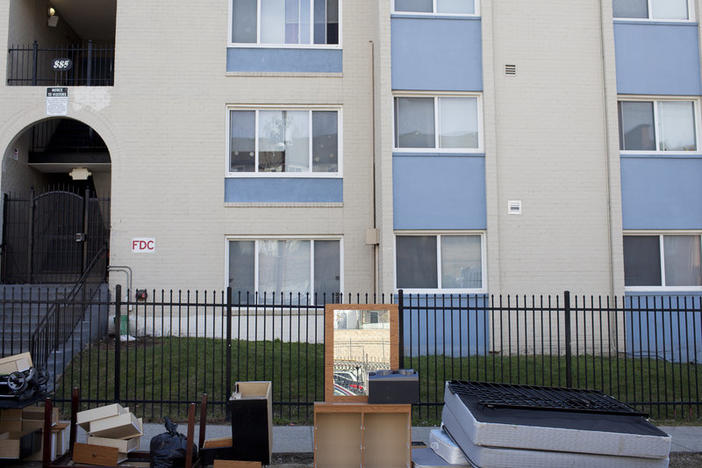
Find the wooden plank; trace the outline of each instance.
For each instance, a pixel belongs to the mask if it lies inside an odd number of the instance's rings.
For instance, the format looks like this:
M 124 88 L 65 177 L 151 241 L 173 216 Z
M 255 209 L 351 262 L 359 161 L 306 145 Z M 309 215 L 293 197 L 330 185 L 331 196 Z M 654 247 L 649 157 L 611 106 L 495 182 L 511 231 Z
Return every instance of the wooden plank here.
M 45 406 L 30 406 L 22 409 L 21 418 L 24 420 L 33 420 L 44 421 L 45 417 Z M 56 407 L 51 410 L 51 422 L 52 426 L 59 422 L 59 409 Z
M 120 454 L 117 448 L 100 446 L 79 443 L 75 443 L 73 451 L 73 460 L 75 464 L 99 465 L 106 466 L 117 466 L 121 461 L 126 460 L 126 456 Z
M 135 416 L 131 413 L 127 413 L 90 422 L 88 434 L 98 437 L 118 439 L 129 439 L 134 437 L 143 435 L 139 422 Z
M 0 422 L 15 421 L 22 421 L 22 409 L 0 409 Z
M 242 461 L 222 460 L 214 460 L 214 468 L 261 468 L 262 466 L 261 462 Z
M 76 420 L 77 424 L 87 430 L 88 423 L 105 418 L 117 416 L 126 412 L 125 408 L 118 404 L 113 404 L 76 413 Z
M 89 436 L 86 442 L 90 445 L 97 445 L 107 447 L 112 447 L 117 448 L 120 453 L 126 454 L 139 449 L 140 447 L 141 436 L 138 436 L 131 439 L 125 440 Z
M 203 448 L 213 448 L 232 447 L 232 437 L 224 437 L 220 438 L 205 440 Z

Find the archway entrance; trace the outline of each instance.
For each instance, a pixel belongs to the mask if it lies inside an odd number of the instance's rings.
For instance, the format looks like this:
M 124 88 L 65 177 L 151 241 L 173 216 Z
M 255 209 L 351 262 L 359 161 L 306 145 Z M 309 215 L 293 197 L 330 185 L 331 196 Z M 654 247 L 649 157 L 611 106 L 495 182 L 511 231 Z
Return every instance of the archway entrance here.
M 36 123 L 21 133 L 7 151 L 3 160 L 2 190 L 3 194 L 1 279 L 4 284 L 42 284 L 75 283 L 87 272 L 104 276 L 110 235 L 110 212 L 111 162 L 108 150 L 103 140 L 91 127 L 73 119 L 51 119 Z

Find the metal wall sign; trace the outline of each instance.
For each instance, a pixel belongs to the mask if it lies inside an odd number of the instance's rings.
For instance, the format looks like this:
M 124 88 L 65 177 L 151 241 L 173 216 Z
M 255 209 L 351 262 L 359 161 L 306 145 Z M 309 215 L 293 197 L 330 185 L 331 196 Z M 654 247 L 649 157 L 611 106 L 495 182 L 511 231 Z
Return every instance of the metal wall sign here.
M 67 87 L 51 87 L 47 88 L 46 101 L 46 110 L 47 116 L 64 116 L 68 115 L 68 104 L 69 100 Z
M 70 71 L 73 67 L 73 63 L 72 59 L 68 58 L 57 58 L 52 61 L 52 70 L 59 72 L 63 72 Z

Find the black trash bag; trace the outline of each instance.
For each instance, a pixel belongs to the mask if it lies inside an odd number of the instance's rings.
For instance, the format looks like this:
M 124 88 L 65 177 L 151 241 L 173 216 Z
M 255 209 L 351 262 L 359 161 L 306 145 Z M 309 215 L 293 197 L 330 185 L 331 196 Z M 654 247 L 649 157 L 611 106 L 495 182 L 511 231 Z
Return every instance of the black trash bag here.
M 167 432 L 154 437 L 150 442 L 151 468 L 173 468 L 184 467 L 185 463 L 187 447 L 187 437 L 177 432 L 178 425 L 166 417 L 165 420 L 165 427 Z M 195 460 L 197 455 L 197 446 L 193 443 L 193 460 Z

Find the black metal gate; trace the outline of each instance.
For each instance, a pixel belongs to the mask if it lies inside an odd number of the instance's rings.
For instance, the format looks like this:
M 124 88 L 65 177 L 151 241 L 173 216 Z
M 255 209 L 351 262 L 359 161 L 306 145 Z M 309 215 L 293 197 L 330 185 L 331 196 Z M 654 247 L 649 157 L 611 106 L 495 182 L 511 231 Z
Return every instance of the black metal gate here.
M 21 284 L 72 283 L 77 281 L 95 255 L 109 243 L 110 211 L 110 199 L 99 199 L 88 189 L 81 193 L 65 188 L 43 191 L 38 194 L 33 191 L 25 197 L 4 194 L 3 211 L 2 273 L 2 282 L 6 284 Z

